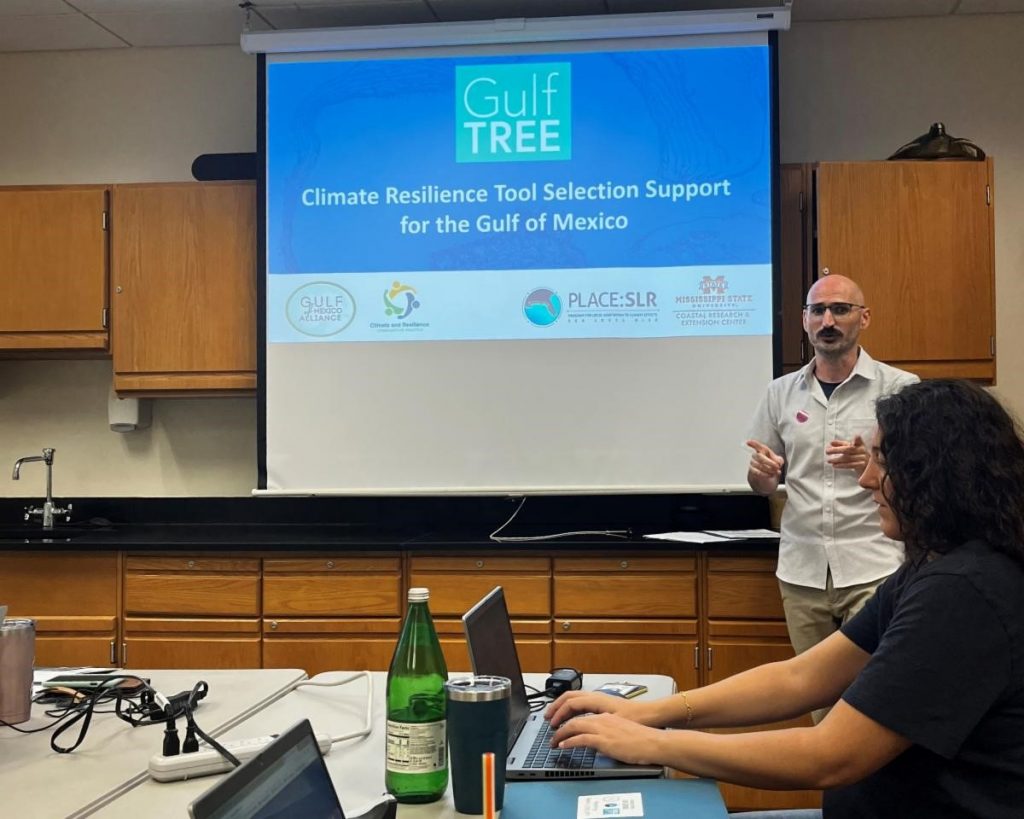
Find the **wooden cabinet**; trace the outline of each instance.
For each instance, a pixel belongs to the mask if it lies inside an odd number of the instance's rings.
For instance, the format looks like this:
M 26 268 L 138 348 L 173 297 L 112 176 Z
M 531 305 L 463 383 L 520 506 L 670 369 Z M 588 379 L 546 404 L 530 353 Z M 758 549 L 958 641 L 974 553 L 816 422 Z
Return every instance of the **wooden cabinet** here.
M 426 587 L 430 589 L 430 609 L 450 671 L 470 671 L 471 667 L 463 633 L 461 616 L 497 585 L 502 585 L 508 607 L 520 662 L 524 672 L 547 672 L 552 668 L 551 615 L 551 562 L 549 557 L 505 557 L 489 555 L 454 556 L 412 556 L 409 561 L 409 587 Z
M 116 552 L 97 553 L 13 551 L 0 553 L 0 599 L 9 606 L 8 617 L 27 617 L 36 620 L 36 666 L 108 666 L 117 662 L 118 615 L 120 596 L 120 557 Z
M 115 185 L 111 192 L 113 214 L 111 292 L 114 387 L 120 394 L 163 395 L 179 392 L 214 394 L 255 389 L 256 347 L 256 223 L 256 191 L 252 183 L 178 183 L 170 184 Z
M 804 299 L 811 282 L 814 265 L 813 227 L 809 215 L 813 183 L 811 165 L 783 165 L 780 171 L 780 233 L 782 240 L 780 248 L 781 306 L 781 328 L 782 373 L 787 373 L 800 369 L 809 359 L 809 352 L 801 321 Z
M 964 377 L 992 383 L 995 377 L 995 330 L 993 160 L 981 162 L 879 162 L 819 163 L 810 177 L 805 166 L 787 166 L 783 171 L 783 208 L 782 231 L 784 325 L 800 326 L 799 304 L 792 291 L 799 279 L 785 263 L 802 252 L 812 273 L 802 284 L 827 272 L 851 277 L 863 287 L 873 323 L 862 335 L 863 344 L 875 358 L 927 377 Z M 794 196 L 814 203 L 802 220 L 792 218 L 790 205 Z M 816 230 L 816 244 L 810 258 L 806 252 L 807 230 Z
M 109 348 L 106 321 L 107 295 L 107 188 L 100 186 L 0 188 L 0 350 L 24 353 L 32 351 L 81 351 L 104 352 Z
M 775 558 L 762 556 L 732 556 L 710 555 L 707 559 L 703 649 L 701 653 L 702 684 L 710 684 L 765 663 L 788 659 L 793 656 L 784 619 L 784 613 L 775 572 Z M 720 787 L 729 809 L 773 809 L 821 806 L 821 797 L 818 791 L 765 791 L 721 783 Z M 811 725 L 810 717 L 785 723 L 771 724 L 764 728 L 775 728 Z
M 260 625 L 260 559 L 229 556 L 129 555 L 125 561 L 124 590 L 124 631 L 122 663 L 137 668 L 259 668 L 262 664 Z
M 629 672 L 671 675 L 682 690 L 699 684 L 695 659 L 698 629 L 697 562 L 695 557 L 632 557 L 627 558 L 597 557 L 559 557 L 554 560 L 553 592 L 554 614 L 554 666 L 569 666 L 593 673 Z
M 403 608 L 401 559 L 397 554 L 362 556 L 343 555 L 288 558 L 266 558 L 263 562 L 263 618 L 262 623 L 264 667 L 296 667 L 305 669 L 311 676 L 328 670 L 387 670 L 399 632 Z

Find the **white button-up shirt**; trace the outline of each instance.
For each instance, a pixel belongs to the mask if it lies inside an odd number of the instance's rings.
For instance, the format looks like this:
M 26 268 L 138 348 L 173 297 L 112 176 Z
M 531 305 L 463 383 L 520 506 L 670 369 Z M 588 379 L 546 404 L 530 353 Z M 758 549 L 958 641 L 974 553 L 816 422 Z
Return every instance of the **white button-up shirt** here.
M 850 441 L 859 433 L 869 447 L 875 423 L 875 400 L 919 380 L 915 375 L 873 360 L 861 347 L 854 371 L 827 399 L 815 375 L 815 360 L 800 370 L 772 381 L 753 421 L 750 436 L 785 457 L 785 484 L 788 498 L 782 516 L 777 577 L 788 583 L 825 590 L 829 569 L 836 589 L 875 581 L 892 573 L 903 560 L 903 545 L 882 535 L 877 508 L 867 491 L 859 486 L 857 470 L 833 468 L 829 463 L 824 449 L 835 439 Z

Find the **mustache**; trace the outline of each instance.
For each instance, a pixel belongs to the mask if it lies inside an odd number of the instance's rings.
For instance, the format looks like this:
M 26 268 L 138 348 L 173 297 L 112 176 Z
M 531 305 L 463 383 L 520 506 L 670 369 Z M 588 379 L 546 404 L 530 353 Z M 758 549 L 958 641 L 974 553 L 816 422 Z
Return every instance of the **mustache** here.
M 817 333 L 818 337 L 823 338 L 837 338 L 843 336 L 842 332 L 836 329 L 832 328 L 826 328 L 821 330 Z

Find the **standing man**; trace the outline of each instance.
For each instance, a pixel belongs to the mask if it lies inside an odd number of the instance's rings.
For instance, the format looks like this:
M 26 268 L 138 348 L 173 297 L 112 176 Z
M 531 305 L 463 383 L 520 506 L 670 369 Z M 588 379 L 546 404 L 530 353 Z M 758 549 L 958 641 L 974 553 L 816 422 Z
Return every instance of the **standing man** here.
M 761 495 L 773 494 L 785 475 L 787 501 L 783 512 L 777 571 L 791 643 L 798 654 L 826 638 L 863 606 L 878 585 L 902 563 L 903 545 L 882 535 L 876 504 L 857 482 L 868 461 L 865 438 L 870 446 L 877 399 L 919 380 L 915 375 L 873 360 L 858 344 L 859 333 L 869 326 L 871 315 L 859 285 L 842 275 L 826 275 L 811 286 L 803 310 L 803 326 L 815 355 L 805 368 L 772 381 L 755 415 L 748 445 L 753 451 L 748 472 L 748 484 Z

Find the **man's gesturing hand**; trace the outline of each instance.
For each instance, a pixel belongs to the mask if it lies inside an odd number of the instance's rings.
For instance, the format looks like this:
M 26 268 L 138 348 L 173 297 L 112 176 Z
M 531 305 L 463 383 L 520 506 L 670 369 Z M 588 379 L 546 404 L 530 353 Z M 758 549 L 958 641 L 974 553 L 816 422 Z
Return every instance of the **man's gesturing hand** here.
M 825 451 L 829 462 L 835 469 L 847 469 L 854 470 L 858 476 L 864 471 L 868 462 L 868 452 L 861 435 L 855 435 L 853 441 L 834 440 L 827 446 Z
M 785 460 L 782 456 L 777 454 L 766 445 L 756 440 L 748 440 L 745 444 L 753 450 L 749 467 L 751 473 L 766 480 L 773 481 L 780 480 Z

